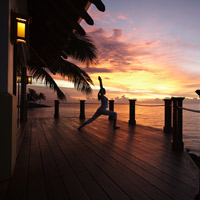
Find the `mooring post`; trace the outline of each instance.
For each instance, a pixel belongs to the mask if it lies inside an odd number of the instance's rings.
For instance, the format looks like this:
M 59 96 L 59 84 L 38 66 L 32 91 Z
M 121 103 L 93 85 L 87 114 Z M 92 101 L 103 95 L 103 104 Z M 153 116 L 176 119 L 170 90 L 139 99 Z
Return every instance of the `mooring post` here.
M 182 139 L 182 109 L 179 107 L 182 107 L 182 103 L 184 99 L 183 97 L 172 97 L 173 105 L 173 128 L 172 145 L 172 150 L 179 152 L 183 151 L 184 145 Z
M 129 124 L 132 125 L 136 125 L 135 114 L 135 105 L 136 99 L 129 99 Z
M 172 120 L 172 100 L 170 99 L 164 99 L 165 105 L 165 121 L 164 132 L 166 133 L 170 133 L 172 132 L 172 128 L 171 124 Z
M 59 100 L 55 100 L 55 109 L 54 118 L 59 118 Z
M 80 100 L 80 114 L 79 119 L 85 119 L 85 100 Z
M 114 100 L 109 100 L 109 109 L 110 111 L 114 111 Z M 111 116 L 108 117 L 109 120 L 113 120 L 113 117 Z

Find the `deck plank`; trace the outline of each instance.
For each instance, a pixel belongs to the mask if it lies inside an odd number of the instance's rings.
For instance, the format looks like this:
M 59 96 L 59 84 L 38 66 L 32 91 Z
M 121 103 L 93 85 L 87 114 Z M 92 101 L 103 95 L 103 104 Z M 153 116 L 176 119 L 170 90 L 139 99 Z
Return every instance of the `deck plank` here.
M 50 147 L 46 138 L 43 130 L 41 127 L 41 122 L 37 120 L 36 124 L 37 124 L 38 135 L 39 143 L 41 151 L 41 156 L 43 167 L 44 174 L 46 185 L 48 197 L 48 199 L 53 199 L 51 200 L 58 199 L 64 199 L 68 200 L 69 198 L 68 194 L 63 183 L 63 180 L 58 167 L 55 161 L 55 158 L 52 153 L 54 146 L 52 147 Z
M 9 188 L 6 199 L 8 200 L 12 200 L 16 198 L 19 199 L 23 200 L 27 199 L 27 189 L 29 168 L 30 152 L 31 137 L 32 126 L 31 128 L 31 123 L 28 123 L 25 129 L 25 133 L 29 132 L 30 134 L 25 134 L 23 140 L 22 145 L 21 143 L 21 148 L 18 155 L 16 165 L 14 171 L 13 176 L 10 182 Z
M 8 187 L 7 198 L 1 199 L 56 199 L 63 200 L 72 199 L 76 200 L 103 199 L 126 199 L 145 200 L 152 199 L 175 200 L 179 199 L 188 200 L 193 200 L 198 184 L 198 168 L 194 165 L 189 164 L 191 161 L 186 153 L 176 153 L 171 150 L 170 136 L 163 134 L 161 130 L 138 125 L 134 127 L 122 121 L 117 121 L 121 128 L 113 132 L 111 122 L 102 117 L 82 129 L 82 131 L 78 131 L 77 128 L 82 122 L 77 118 L 69 118 L 63 117 L 59 119 L 48 117 L 35 118 L 33 116 L 29 119 L 27 129 L 24 136 L 13 176 Z M 5 196 L 5 188 L 0 186 L 0 197 Z
M 53 131 L 51 131 L 53 137 L 55 141 L 56 141 L 59 143 L 60 147 L 64 153 L 64 154 L 68 161 L 69 159 L 70 164 L 75 172 L 77 177 L 78 177 L 80 182 L 84 188 L 86 192 L 89 197 L 89 199 L 95 199 L 99 200 L 104 199 L 109 199 L 109 198 L 105 192 L 100 186 L 99 184 L 94 178 L 91 174 L 89 170 L 81 163 L 79 159 L 74 152 L 77 149 L 75 148 L 71 149 L 65 142 L 62 138 L 58 137 L 58 127 L 53 126 Z
M 48 195 L 46 185 L 42 160 L 41 153 L 41 148 L 39 142 L 38 134 L 37 119 L 30 120 L 32 123 L 31 142 L 30 159 L 28 187 L 28 199 L 32 200 L 37 199 L 48 199 Z
M 176 199 L 176 196 L 183 199 L 187 199 L 187 195 L 190 195 L 194 190 L 190 186 L 185 184 L 180 181 L 176 180 L 175 177 L 169 177 L 168 175 L 168 181 L 166 185 L 166 183 L 165 176 L 162 180 L 160 174 L 155 174 L 158 176 L 153 176 L 153 174 L 149 173 L 149 169 L 147 168 L 143 168 L 143 170 L 141 166 L 138 166 L 134 164 L 138 162 L 129 163 L 129 159 L 123 159 L 126 158 L 128 156 L 126 155 L 123 157 L 125 158 L 121 157 L 122 158 L 118 157 L 116 158 L 118 162 L 125 163 L 133 171 L 138 173 L 140 177 L 144 176 L 147 182 L 148 181 L 150 180 L 151 184 L 158 185 L 159 185 L 159 189 L 161 190 L 172 197 Z M 180 192 L 179 191 L 180 186 L 182 186 L 181 188 L 187 189 L 186 195 L 183 195 L 182 197 L 182 192 L 185 192 L 185 190 L 184 190 Z M 95 133 L 91 131 L 87 130 L 87 133 L 85 134 L 89 133 L 90 135 L 94 135 Z M 117 148 L 118 148 L 122 145 L 119 143 L 116 144 Z M 107 150 L 108 153 L 110 148 L 111 150 L 112 148 L 112 147 L 108 147 Z M 103 135 L 107 138 L 105 131 L 104 130 L 104 134 L 101 135 Z M 174 182 L 176 183 L 176 187 L 174 189 Z M 112 159 L 109 159 L 109 164 L 111 160 Z M 71 125 L 73 122 L 70 123 L 70 124 Z M 96 146 L 99 144 L 95 144 Z M 144 183 L 140 185 L 142 186 Z M 110 134 L 110 133 L 111 132 L 107 133 Z
M 42 124 L 42 128 L 45 135 L 48 141 L 48 142 L 52 149 L 52 153 L 54 156 L 56 163 L 58 167 L 67 191 L 71 199 L 78 199 L 87 200 L 89 199 L 84 189 L 80 183 L 72 167 L 69 162 L 69 161 L 65 156 L 64 152 L 63 151 L 57 142 L 53 137 L 51 131 L 52 133 L 52 129 L 50 124 L 48 120 L 43 120 L 41 124 Z
M 134 171 L 136 173 L 141 177 L 140 173 L 141 174 L 144 175 L 145 173 L 146 182 L 153 175 L 170 185 L 173 186 L 175 185 L 177 189 L 182 188 L 185 193 L 189 195 L 190 194 L 194 191 L 192 187 L 186 182 L 186 183 L 183 182 L 177 178 L 169 175 L 158 168 L 153 167 L 150 163 L 147 163 L 133 156 L 131 156 L 127 154 L 123 151 L 121 151 L 118 149 L 113 148 L 111 153 L 112 157 L 106 153 L 110 151 L 110 146 L 100 142 L 99 143 L 97 138 L 93 139 L 92 138 L 90 133 L 90 137 L 86 134 L 90 132 L 85 133 L 81 135 L 81 140 L 88 144 L 92 150 L 96 151 L 97 148 L 99 154 L 103 153 L 102 157 L 108 157 L 107 160 L 109 160 L 109 163 L 115 159 L 115 163 L 120 161 L 122 166 L 121 167 L 121 168 L 126 167 L 130 170 Z M 154 185 L 157 185 L 158 181 L 154 182 L 157 183 Z M 146 174 L 147 172 L 151 174 Z M 187 178 L 188 177 L 184 178 L 187 179 Z
M 57 131 L 56 135 L 61 137 L 62 140 L 66 142 L 64 143 L 69 146 L 79 159 L 85 167 L 91 174 L 101 187 L 111 199 L 131 199 L 131 196 L 135 196 L 138 199 L 150 199 L 149 197 L 139 190 L 136 186 L 132 188 L 132 185 L 130 181 L 122 176 L 116 171 L 115 171 L 107 165 L 107 169 L 106 170 L 102 170 L 101 165 L 104 164 L 103 160 L 99 160 L 99 156 L 95 155 L 87 146 L 81 143 L 82 142 L 75 139 L 77 138 L 73 138 L 73 133 L 69 132 L 62 134 L 63 133 L 63 129 L 59 127 L 58 131 Z M 98 161 L 98 164 L 93 161 Z
M 158 167 L 162 169 L 165 169 L 165 172 L 169 171 L 170 174 L 172 169 L 173 170 L 179 174 L 186 175 L 185 172 L 187 168 L 187 166 L 183 165 L 182 164 L 184 158 L 184 154 L 176 153 L 171 151 L 170 141 L 168 139 L 168 142 L 166 146 L 162 150 L 162 151 L 157 148 L 156 146 L 157 144 L 162 142 L 158 141 L 157 141 L 156 137 L 154 137 L 153 142 L 148 139 L 149 138 L 143 137 L 143 132 L 139 133 L 135 130 L 132 140 L 133 140 L 131 144 L 127 144 L 127 138 L 123 140 L 122 137 L 126 137 L 124 133 L 118 130 L 118 134 L 116 139 L 114 147 L 118 147 L 120 149 L 126 152 L 130 155 L 134 156 L 141 160 L 151 163 L 154 167 Z M 91 135 L 95 135 L 99 138 L 103 139 L 103 141 L 108 141 L 111 146 L 112 144 L 111 142 L 112 138 L 111 134 L 105 135 L 106 134 L 101 134 L 101 131 L 96 131 L 99 129 L 94 126 L 90 128 L 92 129 L 96 129 L 92 131 L 96 134 Z M 141 140 L 135 139 L 136 134 L 138 138 L 141 134 L 142 139 Z M 90 131 L 89 127 L 86 132 Z M 181 172 L 180 169 L 184 169 Z M 184 180 L 184 176 L 180 176 L 183 178 Z M 154 147 L 153 145 L 154 143 L 155 145 Z M 123 131 L 126 132 L 128 131 Z M 160 131 L 159 134 L 161 133 Z M 188 183 L 188 178 L 187 181 Z
M 141 177 L 137 176 L 134 171 L 128 170 L 126 166 L 122 165 L 123 164 L 119 162 L 119 159 L 115 159 L 110 156 L 110 153 L 105 152 L 102 156 L 103 149 L 98 150 L 99 143 L 94 145 L 93 146 L 93 142 L 89 141 L 88 143 L 85 139 L 85 141 L 83 141 L 84 137 L 80 137 L 78 141 L 77 138 L 72 135 L 71 139 L 73 137 L 74 143 L 75 146 L 77 143 L 82 152 L 85 146 L 86 150 L 85 156 L 86 154 L 88 160 L 85 161 L 85 163 L 89 163 L 93 162 L 100 169 L 110 178 L 117 184 L 120 184 L 121 180 L 125 179 L 125 183 L 121 184 L 121 188 L 123 191 L 127 189 L 127 184 L 131 188 L 132 192 L 131 190 L 130 196 L 136 196 L 137 199 L 162 199 L 171 199 L 158 190 L 155 189 L 152 185 L 147 182 Z M 72 134 L 73 133 L 69 132 L 68 134 Z M 138 196 L 135 195 L 138 193 Z M 125 186 L 125 188 L 122 187 Z

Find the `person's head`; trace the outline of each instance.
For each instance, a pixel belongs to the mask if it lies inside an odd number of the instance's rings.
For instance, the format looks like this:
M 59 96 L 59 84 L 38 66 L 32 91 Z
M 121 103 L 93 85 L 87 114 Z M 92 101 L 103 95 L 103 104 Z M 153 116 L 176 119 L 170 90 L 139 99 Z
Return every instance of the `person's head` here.
M 101 94 L 105 95 L 106 93 L 106 92 L 105 88 L 103 88 L 99 90 L 98 95 L 98 100 L 102 99 L 101 98 Z
M 102 89 L 101 88 L 99 92 L 101 93 L 101 89 L 102 91 L 102 94 L 106 94 L 106 92 L 105 88 L 102 88 Z

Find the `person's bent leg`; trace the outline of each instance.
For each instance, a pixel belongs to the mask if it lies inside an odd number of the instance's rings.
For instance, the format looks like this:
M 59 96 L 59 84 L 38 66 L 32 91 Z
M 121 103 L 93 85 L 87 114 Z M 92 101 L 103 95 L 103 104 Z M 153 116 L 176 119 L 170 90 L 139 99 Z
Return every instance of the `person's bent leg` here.
M 117 113 L 115 112 L 114 112 L 113 117 L 114 118 L 113 121 L 113 129 L 119 129 L 121 127 L 117 126 L 116 125 L 117 117 Z
M 113 129 L 118 129 L 121 127 L 116 126 L 117 117 L 117 113 L 113 111 L 105 110 L 101 113 L 104 115 L 108 115 L 113 117 Z

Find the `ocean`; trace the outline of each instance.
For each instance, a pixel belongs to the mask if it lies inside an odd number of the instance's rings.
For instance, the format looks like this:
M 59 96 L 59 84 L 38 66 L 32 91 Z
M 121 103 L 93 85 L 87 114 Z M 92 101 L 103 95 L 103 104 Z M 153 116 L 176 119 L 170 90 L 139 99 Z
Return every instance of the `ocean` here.
M 184 148 L 190 149 L 190 152 L 200 155 L 200 113 L 196 113 L 183 110 L 183 136 Z M 135 118 L 136 120 L 136 124 L 153 127 L 156 128 L 163 129 L 164 125 L 164 106 L 154 107 L 149 107 L 143 106 L 148 103 L 139 103 L 135 102 L 141 106 L 136 105 L 136 114 Z M 80 103 L 60 103 L 60 116 L 69 117 L 73 117 L 78 118 L 80 113 Z M 118 115 L 118 119 L 124 121 L 128 123 L 129 119 L 129 104 L 114 104 L 114 111 L 116 111 Z M 90 118 L 101 104 L 97 103 L 98 104 L 91 103 L 85 103 L 85 113 L 86 119 Z M 195 110 L 200 110 L 200 105 L 196 103 L 197 104 L 191 104 L 187 103 L 182 105 L 183 107 Z M 48 108 L 53 112 L 52 108 Z M 149 105 L 156 105 L 154 104 L 148 104 Z M 105 117 L 104 115 L 99 117 Z

